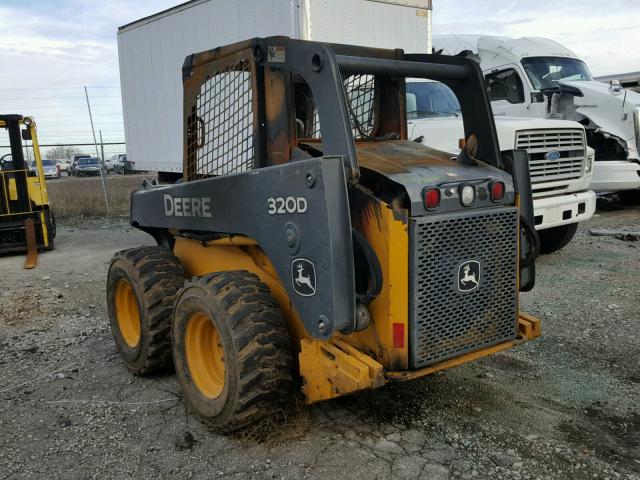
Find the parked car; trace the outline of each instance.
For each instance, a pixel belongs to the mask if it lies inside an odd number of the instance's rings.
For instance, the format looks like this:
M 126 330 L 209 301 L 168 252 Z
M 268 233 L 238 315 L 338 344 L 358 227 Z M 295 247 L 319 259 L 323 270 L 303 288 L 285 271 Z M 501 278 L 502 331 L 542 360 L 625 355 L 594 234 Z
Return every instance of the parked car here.
M 134 172 L 134 165 L 135 165 L 133 161 L 128 161 L 126 153 L 119 156 L 118 161 L 116 165 L 115 172 L 121 174 L 128 174 Z
M 107 173 L 112 172 L 117 172 L 117 165 L 122 162 L 122 157 L 123 157 L 127 158 L 125 154 L 114 154 L 108 159 L 104 161 L 104 165 L 107 172 Z
M 75 154 L 70 157 L 70 164 L 68 168 L 68 176 L 75 175 L 75 170 L 77 163 L 77 161 L 81 158 L 91 158 L 91 156 L 86 154 Z
M 46 179 L 55 179 L 60 177 L 60 172 L 56 163 L 54 160 L 42 160 L 43 171 Z M 30 166 L 30 169 L 35 172 L 37 167 L 35 161 L 33 161 Z
M 57 159 L 55 161 L 61 174 L 64 173 L 69 173 L 69 170 L 71 163 L 69 159 Z
M 102 167 L 100 160 L 98 158 L 90 157 L 82 157 L 77 159 L 73 172 L 73 176 L 81 176 L 100 175 L 100 171 Z

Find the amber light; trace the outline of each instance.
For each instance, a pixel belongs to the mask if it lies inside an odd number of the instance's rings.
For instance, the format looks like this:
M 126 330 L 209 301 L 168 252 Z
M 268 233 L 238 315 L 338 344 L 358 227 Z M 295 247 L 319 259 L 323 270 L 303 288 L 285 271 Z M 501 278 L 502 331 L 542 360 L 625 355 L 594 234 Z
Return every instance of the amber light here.
M 504 183 L 500 182 L 496 182 L 491 185 L 490 193 L 492 202 L 496 202 L 500 200 L 504 197 L 505 191 L 505 187 Z
M 439 189 L 429 189 L 424 192 L 424 202 L 426 209 L 434 209 L 438 207 L 440 203 L 440 193 Z

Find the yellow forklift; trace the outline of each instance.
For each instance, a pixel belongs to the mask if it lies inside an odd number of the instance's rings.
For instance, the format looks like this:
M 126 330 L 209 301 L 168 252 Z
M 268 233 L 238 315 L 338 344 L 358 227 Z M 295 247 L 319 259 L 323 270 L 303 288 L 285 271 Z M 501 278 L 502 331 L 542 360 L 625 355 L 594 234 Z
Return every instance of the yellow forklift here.
M 32 268 L 36 266 L 38 249 L 49 250 L 53 249 L 56 230 L 55 220 L 49 202 L 34 118 L 13 114 L 0 115 L 0 131 L 5 130 L 11 152 L 0 157 L 0 254 L 27 251 L 27 257 L 25 261 L 25 268 Z M 25 150 L 28 159 L 33 158 L 33 168 L 25 158 Z

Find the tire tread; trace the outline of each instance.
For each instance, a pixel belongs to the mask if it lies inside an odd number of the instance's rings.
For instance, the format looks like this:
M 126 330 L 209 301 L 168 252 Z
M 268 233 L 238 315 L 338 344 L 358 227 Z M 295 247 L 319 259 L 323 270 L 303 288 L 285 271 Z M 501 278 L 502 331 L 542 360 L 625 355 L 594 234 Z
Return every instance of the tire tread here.
M 116 252 L 111 263 L 121 260 L 131 264 L 137 275 L 137 281 L 142 288 L 142 297 L 140 301 L 146 308 L 148 314 L 149 330 L 149 344 L 145 360 L 139 368 L 126 367 L 134 374 L 143 375 L 168 368 L 172 365 L 171 337 L 171 323 L 173 308 L 178 292 L 184 283 L 184 272 L 179 260 L 166 248 L 158 246 L 144 246 Z
M 207 289 L 227 312 L 229 325 L 237 352 L 239 373 L 238 396 L 234 411 L 230 418 L 222 426 L 211 419 L 203 418 L 204 423 L 213 428 L 227 432 L 231 432 L 255 423 L 267 417 L 282 413 L 286 403 L 292 382 L 291 371 L 292 365 L 291 342 L 287 327 L 277 304 L 266 285 L 254 274 L 247 271 L 226 271 L 213 273 L 195 278 L 185 283 L 185 289 L 194 282 Z

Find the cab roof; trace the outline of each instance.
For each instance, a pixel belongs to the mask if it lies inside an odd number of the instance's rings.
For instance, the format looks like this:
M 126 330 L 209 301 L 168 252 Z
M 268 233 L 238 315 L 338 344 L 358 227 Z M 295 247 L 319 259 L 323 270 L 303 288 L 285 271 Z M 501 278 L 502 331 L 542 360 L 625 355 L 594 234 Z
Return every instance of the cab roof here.
M 539 37 L 526 37 L 514 38 L 495 36 L 471 35 L 434 35 L 433 40 L 434 49 L 448 55 L 456 55 L 466 50 L 472 54 L 467 55 L 482 63 L 483 70 L 511 63 L 519 63 L 522 58 L 545 56 L 581 59 L 573 51 L 550 39 Z

